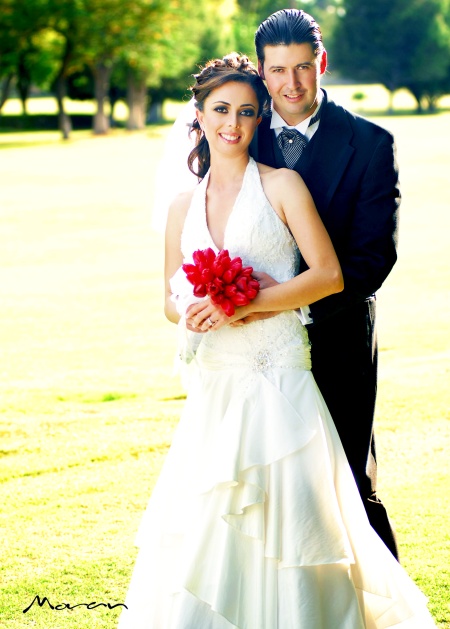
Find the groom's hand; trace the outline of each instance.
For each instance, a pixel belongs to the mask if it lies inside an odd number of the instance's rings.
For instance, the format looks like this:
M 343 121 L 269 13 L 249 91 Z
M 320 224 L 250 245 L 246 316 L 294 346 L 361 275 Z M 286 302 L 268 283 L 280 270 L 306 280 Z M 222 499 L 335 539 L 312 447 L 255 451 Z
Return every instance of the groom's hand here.
M 243 325 L 259 320 L 267 319 L 280 314 L 278 310 L 273 312 L 264 312 L 252 313 L 243 318 L 236 321 L 230 324 L 230 325 L 234 327 Z M 280 284 L 276 280 L 266 273 L 264 272 L 253 272 L 252 276 L 259 281 L 261 290 L 267 288 Z M 249 306 L 251 309 L 251 304 Z
M 252 276 L 253 277 L 259 281 L 260 287 L 262 289 L 268 288 L 279 284 L 280 283 L 266 273 L 264 272 L 254 272 L 253 271 Z
M 267 319 L 280 314 L 280 311 L 276 311 L 272 312 L 260 312 L 251 314 L 245 317 L 230 324 L 230 326 L 235 327 L 244 325 L 259 320 Z

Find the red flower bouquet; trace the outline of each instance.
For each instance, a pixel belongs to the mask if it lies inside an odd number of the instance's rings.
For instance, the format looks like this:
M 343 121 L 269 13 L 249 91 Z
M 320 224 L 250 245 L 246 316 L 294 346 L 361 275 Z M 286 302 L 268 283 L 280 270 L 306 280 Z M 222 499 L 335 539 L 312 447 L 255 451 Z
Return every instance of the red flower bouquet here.
M 259 291 L 260 286 L 258 280 L 252 277 L 253 267 L 243 267 L 241 257 L 231 259 L 227 250 L 222 250 L 216 255 L 212 249 L 208 249 L 195 251 L 193 255 L 194 264 L 183 264 L 182 267 L 188 280 L 194 287 L 193 294 L 197 297 L 204 297 L 208 295 L 213 303 L 221 306 L 227 316 L 232 316 L 235 312 L 235 307 L 247 305 L 255 298 Z

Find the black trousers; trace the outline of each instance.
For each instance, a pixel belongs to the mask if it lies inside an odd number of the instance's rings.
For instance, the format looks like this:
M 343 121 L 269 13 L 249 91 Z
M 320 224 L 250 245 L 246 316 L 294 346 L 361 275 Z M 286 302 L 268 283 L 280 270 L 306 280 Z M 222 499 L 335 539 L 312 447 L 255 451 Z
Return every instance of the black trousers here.
M 375 322 L 376 302 L 374 297 L 320 323 L 308 326 L 312 356 L 312 371 L 334 421 L 353 473 L 371 525 L 394 555 L 398 559 L 398 552 L 394 534 L 384 506 L 376 495 L 377 468 L 373 425 L 377 387 L 377 343 Z

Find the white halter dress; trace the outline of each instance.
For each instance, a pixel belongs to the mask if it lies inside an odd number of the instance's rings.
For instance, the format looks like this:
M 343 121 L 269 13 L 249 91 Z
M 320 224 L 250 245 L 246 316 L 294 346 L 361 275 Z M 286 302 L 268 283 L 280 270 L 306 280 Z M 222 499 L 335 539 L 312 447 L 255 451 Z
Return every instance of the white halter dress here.
M 351 629 L 426 629 L 435 626 L 426 609 L 425 599 L 370 526 L 334 425 L 310 370 L 310 349 L 307 332 L 294 311 L 287 311 L 269 319 L 236 328 L 226 327 L 204 334 L 192 364 L 187 402 L 163 469 L 143 519 L 138 536 L 139 552 L 119 629 Z M 282 283 L 298 274 L 300 255 L 296 243 L 265 197 L 256 163 L 250 159 L 240 191 L 226 227 L 224 248 L 258 271 L 264 271 Z M 217 251 L 208 229 L 206 217 L 207 175 L 196 189 L 185 223 L 181 242 L 185 261 L 190 261 L 195 250 L 210 247 Z

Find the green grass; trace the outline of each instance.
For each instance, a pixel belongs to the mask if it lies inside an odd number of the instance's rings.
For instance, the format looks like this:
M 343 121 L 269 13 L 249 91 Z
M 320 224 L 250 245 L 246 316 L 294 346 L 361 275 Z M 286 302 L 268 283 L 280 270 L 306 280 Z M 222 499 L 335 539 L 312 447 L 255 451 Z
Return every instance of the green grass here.
M 176 330 L 163 318 L 163 245 L 161 236 L 151 231 L 153 173 L 168 127 L 156 127 L 141 133 L 116 132 L 98 139 L 84 133 L 65 143 L 55 136 L 45 141 L 21 137 L 0 153 L 0 435 L 1 526 L 4 551 L 1 564 L 0 624 L 7 629 L 114 629 L 121 608 L 58 610 L 35 606 L 26 614 L 21 613 L 38 594 L 53 603 L 123 602 L 136 553 L 133 541 L 142 514 L 171 441 L 185 394 L 172 370 Z M 380 492 L 396 527 L 403 565 L 428 596 L 438 627 L 450 627 L 448 487 L 448 422 L 449 290 L 448 267 L 449 200 L 447 179 L 450 165 L 446 138 L 450 127 L 450 113 L 433 116 L 376 117 L 377 121 L 396 133 L 402 175 L 403 201 L 399 263 L 379 293 L 380 378 L 377 431 L 380 466 Z M 339 101 L 364 88 L 328 88 Z M 366 100 L 346 104 L 377 108 Z

